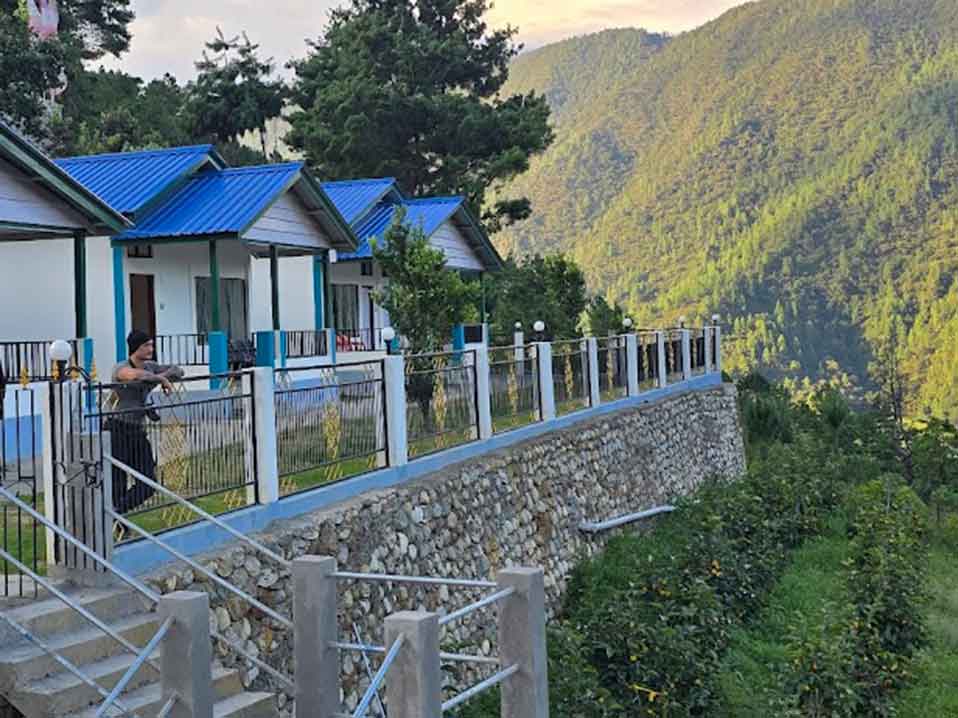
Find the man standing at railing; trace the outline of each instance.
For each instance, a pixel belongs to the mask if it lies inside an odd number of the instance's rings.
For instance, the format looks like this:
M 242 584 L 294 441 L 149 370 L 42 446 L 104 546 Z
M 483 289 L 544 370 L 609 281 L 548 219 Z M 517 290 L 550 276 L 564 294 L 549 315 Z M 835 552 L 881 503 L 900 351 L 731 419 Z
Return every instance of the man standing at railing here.
M 129 359 L 114 366 L 112 374 L 113 389 L 116 400 L 115 412 L 105 428 L 111 433 L 111 451 L 116 459 L 152 480 L 156 479 L 156 465 L 151 444 L 145 428 L 145 419 L 160 420 L 156 410 L 149 407 L 149 396 L 158 385 L 167 395 L 173 391 L 172 381 L 181 380 L 185 372 L 178 366 L 157 364 L 154 360 L 154 340 L 144 333 L 134 329 L 127 338 Z M 147 502 L 156 491 L 142 483 L 128 478 L 123 470 L 113 467 L 113 508 L 123 515 Z

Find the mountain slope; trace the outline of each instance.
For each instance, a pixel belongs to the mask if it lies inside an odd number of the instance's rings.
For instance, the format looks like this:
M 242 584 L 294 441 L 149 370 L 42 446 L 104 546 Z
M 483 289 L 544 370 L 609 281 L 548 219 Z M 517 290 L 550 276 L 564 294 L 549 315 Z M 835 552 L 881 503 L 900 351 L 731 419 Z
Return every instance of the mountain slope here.
M 894 333 L 893 318 L 902 320 L 901 363 L 916 386 L 916 407 L 958 416 L 958 343 L 958 251 L 958 4 L 950 0 L 766 0 L 736 8 L 708 25 L 616 62 L 601 62 L 629 39 L 628 30 L 577 39 L 575 52 L 589 67 L 568 72 L 589 77 L 583 84 L 565 82 L 565 70 L 546 49 L 517 60 L 507 91 L 534 88 L 558 99 L 557 143 L 508 189 L 532 198 L 535 216 L 496 239 L 504 251 L 568 251 L 583 264 L 592 286 L 627 304 L 639 319 L 720 312 L 736 319 L 737 365 L 762 364 L 785 372 L 821 374 L 832 360 L 863 377 L 870 358 L 869 348 Z M 649 36 L 633 30 L 632 43 Z

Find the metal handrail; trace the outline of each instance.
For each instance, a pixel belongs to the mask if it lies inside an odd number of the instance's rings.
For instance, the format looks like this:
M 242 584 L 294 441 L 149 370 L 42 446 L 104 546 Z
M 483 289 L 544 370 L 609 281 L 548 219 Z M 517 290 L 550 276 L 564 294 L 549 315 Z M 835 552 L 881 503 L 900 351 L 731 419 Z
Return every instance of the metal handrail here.
M 291 563 L 286 559 L 258 542 L 233 528 L 223 521 L 205 511 L 186 499 L 156 482 L 129 466 L 119 461 L 111 455 L 105 453 L 105 459 L 117 468 L 158 492 L 172 499 L 177 503 L 192 511 L 240 541 L 278 562 L 284 567 L 288 567 Z
M 169 715 L 176 703 L 179 699 L 178 695 L 174 693 L 163 706 L 158 713 L 156 718 L 168 718 Z
M 0 618 L 24 638 L 37 646 L 62 666 L 85 684 L 96 691 L 103 697 L 108 697 L 108 692 L 68 659 L 62 656 L 44 641 L 4 613 L 0 613 Z M 131 716 L 135 718 L 139 718 L 137 713 L 129 709 L 119 700 L 114 700 L 114 707 L 120 710 L 124 716 Z
M 203 566 L 120 514 L 110 508 L 106 510 L 108 516 L 169 553 L 195 570 L 199 572 L 224 589 L 233 593 L 286 628 L 292 630 L 293 622 L 275 611 L 233 584 L 221 578 L 214 572 Z
M 359 643 L 355 643 L 336 641 L 332 641 L 327 645 L 340 650 L 347 650 L 361 653 L 364 657 L 368 654 L 382 654 L 386 653 L 386 648 L 382 646 Z M 440 652 L 440 659 L 451 662 L 471 662 L 485 664 L 499 664 L 499 659 L 482 656 L 444 652 Z
M 22 501 L 15 495 L 0 486 L 0 495 L 28 514 L 46 528 L 52 531 L 62 539 L 76 548 L 115 575 L 121 580 L 147 597 L 155 604 L 159 601 L 159 595 L 144 584 L 121 569 L 117 567 L 45 517 L 28 504 Z
M 444 616 L 439 621 L 439 625 L 442 626 L 461 618 L 486 606 L 490 605 L 510 596 L 515 593 L 515 587 L 509 587 L 495 593 Z
M 400 634 L 393 643 L 367 689 L 367 690 L 353 714 L 353 718 L 364 718 L 373 698 L 378 694 L 378 690 L 384 679 L 386 674 L 397 656 L 404 641 L 404 634 Z
M 589 533 L 597 533 L 612 529 L 633 522 L 665 513 L 669 513 L 676 510 L 675 506 L 668 505 L 664 505 L 614 518 L 601 522 L 582 522 L 579 527 L 581 531 Z
M 104 702 L 96 712 L 95 718 L 101 718 L 114 703 L 149 657 L 157 648 L 170 629 L 174 621 L 174 616 L 169 616 L 164 622 L 153 637 L 142 650 L 123 676 L 117 683 Z
M 520 669 L 518 663 L 502 670 L 485 680 L 477 684 L 442 704 L 441 709 L 443 713 L 454 708 L 486 690 L 495 686 L 508 678 L 517 672 Z
M 235 652 L 258 667 L 271 675 L 289 688 L 295 688 L 295 682 L 279 671 L 248 652 L 241 646 L 225 636 L 218 631 L 212 629 L 211 636 L 220 641 L 229 647 Z
M 497 588 L 498 584 L 494 582 L 481 580 L 438 578 L 414 576 L 336 571 L 329 574 L 334 578 L 352 580 L 364 580 L 374 582 L 388 582 L 450 586 L 472 588 Z

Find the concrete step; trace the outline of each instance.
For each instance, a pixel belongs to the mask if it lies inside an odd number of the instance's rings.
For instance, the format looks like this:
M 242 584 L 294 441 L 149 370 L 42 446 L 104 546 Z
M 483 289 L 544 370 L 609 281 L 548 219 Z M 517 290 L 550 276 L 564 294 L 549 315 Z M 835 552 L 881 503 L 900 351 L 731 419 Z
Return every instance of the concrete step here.
M 84 629 L 91 625 L 84 617 L 57 598 L 52 597 L 3 611 L 5 615 L 34 634 L 43 638 Z M 129 588 L 71 588 L 62 589 L 67 596 L 98 618 L 109 624 L 117 619 L 148 611 L 150 607 L 144 598 Z M 3 627 L 10 631 L 5 623 Z
M 275 698 L 271 694 L 243 693 L 241 680 L 237 671 L 218 666 L 213 669 L 214 694 L 217 700 L 213 715 L 225 718 L 276 718 Z M 125 693 L 121 699 L 125 707 L 138 713 L 141 718 L 150 718 L 163 707 L 161 687 L 158 682 L 143 686 L 134 691 Z M 60 714 L 56 718 L 94 718 L 101 701 L 97 699 L 95 703 L 71 714 Z M 272 706 L 273 713 L 264 711 L 265 706 Z
M 59 634 L 47 638 L 46 643 L 61 656 L 80 666 L 112 656 L 127 652 L 122 645 L 90 624 L 77 631 Z M 0 673 L 12 672 L 15 682 L 19 684 L 62 672 L 63 668 L 56 660 L 34 644 L 26 643 L 0 653 Z M 152 613 L 143 613 L 106 622 L 114 631 L 135 646 L 145 646 L 155 634 L 161 623 L 157 615 Z

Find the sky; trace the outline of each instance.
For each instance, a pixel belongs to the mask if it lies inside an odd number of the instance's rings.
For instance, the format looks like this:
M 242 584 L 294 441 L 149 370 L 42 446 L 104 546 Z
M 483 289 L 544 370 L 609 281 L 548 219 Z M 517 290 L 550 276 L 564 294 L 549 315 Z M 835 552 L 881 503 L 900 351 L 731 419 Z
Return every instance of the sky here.
M 110 67 L 149 79 L 171 73 L 183 82 L 195 76 L 193 62 L 200 56 L 204 42 L 213 37 L 218 25 L 228 37 L 245 30 L 253 42 L 261 45 L 264 54 L 282 65 L 292 58 L 305 56 L 305 38 L 317 38 L 325 24 L 330 8 L 340 5 L 343 0 L 134 0 L 133 4 L 137 17 L 132 26 L 133 39 L 131 50 L 120 59 L 103 63 Z M 746 0 L 497 0 L 488 20 L 494 28 L 510 24 L 519 29 L 519 40 L 529 49 L 561 39 L 613 27 L 629 26 L 676 33 L 697 27 Z

